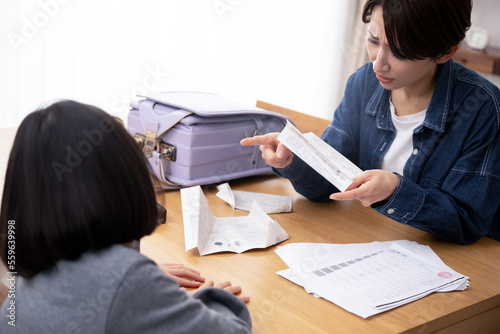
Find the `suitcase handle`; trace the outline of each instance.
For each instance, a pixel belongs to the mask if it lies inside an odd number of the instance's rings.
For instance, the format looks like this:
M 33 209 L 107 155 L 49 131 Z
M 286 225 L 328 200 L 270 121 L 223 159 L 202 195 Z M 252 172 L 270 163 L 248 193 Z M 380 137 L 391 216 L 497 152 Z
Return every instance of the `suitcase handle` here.
M 167 131 L 184 118 L 192 114 L 193 112 L 188 111 L 181 109 L 176 110 L 170 113 L 162 115 L 155 113 L 154 107 L 157 102 L 154 102 L 149 100 L 145 100 L 140 103 L 139 109 L 140 117 L 147 138 L 155 139 L 160 136 Z M 148 130 L 150 131 L 148 134 Z

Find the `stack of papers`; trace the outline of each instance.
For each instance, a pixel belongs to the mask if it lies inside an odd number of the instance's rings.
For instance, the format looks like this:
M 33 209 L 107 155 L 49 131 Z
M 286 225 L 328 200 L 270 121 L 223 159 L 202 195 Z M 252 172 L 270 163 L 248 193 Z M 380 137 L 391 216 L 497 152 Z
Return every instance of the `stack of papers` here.
M 362 172 L 362 170 L 328 144 L 312 133 L 303 134 L 288 121 L 285 127 L 277 138 L 283 144 L 301 159 L 341 191 L 344 192 L 353 181 L 353 178 Z
M 215 217 L 210 210 L 207 200 L 200 186 L 187 188 L 181 190 L 181 195 L 186 251 L 197 247 L 201 256 L 218 252 L 228 251 L 240 253 L 253 248 L 265 248 L 290 238 L 284 230 L 277 222 L 269 217 L 260 207 L 255 201 L 248 216 L 232 217 Z
M 289 196 L 278 195 L 243 191 L 232 190 L 227 182 L 217 186 L 218 192 L 216 196 L 225 201 L 234 209 L 244 211 L 250 211 L 254 201 L 258 203 L 265 213 L 283 213 L 292 211 L 293 198 Z
M 454 271 L 443 263 L 430 247 L 404 240 L 385 242 L 375 242 L 367 244 L 349 244 L 345 245 L 296 243 L 278 247 L 276 252 L 290 268 L 277 273 L 298 285 L 303 286 L 307 291 L 332 302 L 352 313 L 364 318 L 380 313 L 423 297 L 433 292 L 444 292 L 456 290 L 465 290 L 469 284 L 467 277 Z

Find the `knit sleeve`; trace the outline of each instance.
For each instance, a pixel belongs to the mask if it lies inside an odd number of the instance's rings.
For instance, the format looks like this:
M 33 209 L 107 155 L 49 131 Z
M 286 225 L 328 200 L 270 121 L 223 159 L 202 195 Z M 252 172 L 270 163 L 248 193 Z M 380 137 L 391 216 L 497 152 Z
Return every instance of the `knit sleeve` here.
M 213 288 L 204 289 L 195 294 L 195 297 L 188 297 L 184 291 L 179 288 L 177 282 L 163 274 L 152 261 L 143 261 L 128 270 L 123 276 L 111 302 L 106 323 L 106 332 L 117 333 L 251 333 L 251 319 L 245 304 L 233 295 L 222 290 Z

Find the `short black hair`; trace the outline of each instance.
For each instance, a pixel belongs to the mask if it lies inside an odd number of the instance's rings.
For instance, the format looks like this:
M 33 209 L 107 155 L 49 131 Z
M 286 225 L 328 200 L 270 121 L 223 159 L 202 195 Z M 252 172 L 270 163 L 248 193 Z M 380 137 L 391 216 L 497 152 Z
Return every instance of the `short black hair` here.
M 377 6 L 382 6 L 385 31 L 389 46 L 394 56 L 399 59 L 418 60 L 429 58 L 436 59 L 461 42 L 465 37 L 466 32 L 471 24 L 472 0 L 367 0 L 364 6 L 362 14 L 362 21 L 369 24 L 373 10 Z
M 21 276 L 28 278 L 54 266 L 60 259 L 73 260 L 88 250 L 96 251 L 117 244 L 121 244 L 136 240 L 153 232 L 156 226 L 157 214 L 155 192 L 145 157 L 134 140 L 116 120 L 99 108 L 69 100 L 63 100 L 29 114 L 19 126 L 8 162 L 0 216 L 0 257 L 4 263 L 8 264 L 8 228 L 14 226 L 15 234 L 15 270 Z

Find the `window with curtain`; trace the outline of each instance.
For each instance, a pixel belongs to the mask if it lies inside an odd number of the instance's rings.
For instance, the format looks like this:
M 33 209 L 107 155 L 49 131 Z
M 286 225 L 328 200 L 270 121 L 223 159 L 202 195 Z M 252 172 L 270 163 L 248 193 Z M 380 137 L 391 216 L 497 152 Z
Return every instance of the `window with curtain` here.
M 341 0 L 321 0 L 308 2 L 301 0 L 153 0 L 149 1 L 87 0 L 50 0 L 22 1 L 2 1 L 0 5 L 1 40 L 0 45 L 0 91 L 2 103 L 0 111 L 0 128 L 16 127 L 27 114 L 45 103 L 59 99 L 73 99 L 98 106 L 112 114 L 126 119 L 129 101 L 148 91 L 175 90 L 192 90 L 212 92 L 253 106 L 258 99 L 330 120 L 341 98 L 347 76 L 346 67 L 356 46 L 352 38 L 359 20 L 357 1 Z

